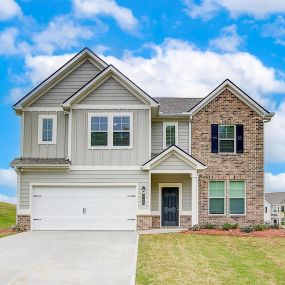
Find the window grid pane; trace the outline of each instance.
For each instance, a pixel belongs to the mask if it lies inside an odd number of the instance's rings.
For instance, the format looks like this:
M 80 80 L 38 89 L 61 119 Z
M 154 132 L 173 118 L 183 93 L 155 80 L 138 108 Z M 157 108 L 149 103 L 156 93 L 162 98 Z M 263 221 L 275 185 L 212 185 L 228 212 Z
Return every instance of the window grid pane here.
M 175 144 L 176 143 L 175 140 L 175 125 L 168 125 L 170 126 L 166 126 L 166 147 L 168 147 Z
M 226 125 L 219 125 L 219 152 L 224 153 L 234 153 L 235 149 L 234 150 L 235 144 L 235 128 L 234 126 Z
M 53 119 L 51 118 L 43 118 L 42 123 L 42 141 L 45 142 L 52 142 L 53 123 Z
M 241 214 L 245 214 L 245 182 L 243 181 L 230 181 L 229 189 L 230 203 L 230 214 L 235 215 Z
M 212 214 L 224 214 L 225 212 L 225 182 L 223 181 L 210 181 L 209 184 L 209 213 Z
M 117 116 L 113 117 L 113 146 L 130 146 L 130 117 L 128 116 Z
M 91 146 L 107 146 L 108 144 L 108 117 L 104 116 L 93 116 L 95 117 L 91 117 Z

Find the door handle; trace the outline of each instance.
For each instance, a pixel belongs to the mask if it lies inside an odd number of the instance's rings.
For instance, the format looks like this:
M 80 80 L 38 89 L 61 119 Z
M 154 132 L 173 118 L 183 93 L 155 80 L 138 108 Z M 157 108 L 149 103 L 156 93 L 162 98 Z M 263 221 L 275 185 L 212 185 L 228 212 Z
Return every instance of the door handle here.
M 86 208 L 83 208 L 83 214 L 86 214 Z

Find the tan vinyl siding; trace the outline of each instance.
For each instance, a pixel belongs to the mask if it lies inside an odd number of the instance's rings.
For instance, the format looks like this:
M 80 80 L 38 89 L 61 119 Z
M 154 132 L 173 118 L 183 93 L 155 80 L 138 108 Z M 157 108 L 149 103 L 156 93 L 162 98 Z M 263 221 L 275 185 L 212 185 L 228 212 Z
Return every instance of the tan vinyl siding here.
M 94 170 L 82 170 L 78 171 L 62 172 L 56 170 L 48 172 L 25 172 L 21 173 L 20 180 L 20 192 L 19 205 L 20 209 L 28 209 L 30 205 L 30 183 L 98 183 L 138 183 L 138 201 L 139 209 L 148 209 L 149 202 L 149 198 L 148 173 L 140 170 L 128 170 L 130 171 L 122 170 L 100 170 L 102 171 Z M 142 206 L 141 195 L 141 190 L 142 186 L 145 186 L 146 202 L 144 206 Z
M 66 115 L 62 112 L 36 112 L 34 111 L 32 112 L 29 111 L 24 113 L 24 129 L 23 152 L 23 157 L 38 158 L 63 158 L 67 157 L 67 131 L 68 119 Z M 39 115 L 45 115 L 43 114 L 56 115 L 57 113 L 57 139 L 56 144 L 38 144 L 38 127 Z
M 163 123 L 164 122 L 161 121 L 157 122 L 152 122 L 152 153 L 156 154 L 160 153 L 163 149 Z M 178 146 L 184 150 L 184 151 L 188 152 L 189 148 L 189 121 L 178 121 Z
M 152 169 L 154 170 L 191 170 L 195 169 L 175 155 L 171 155 L 171 156 L 167 158 L 159 164 Z
M 110 77 L 81 101 L 80 100 L 79 104 L 94 105 L 113 105 L 117 104 L 124 105 L 140 105 L 144 103 L 135 96 L 127 89 L 123 86 L 116 80 L 114 78 Z
M 158 211 L 159 209 L 159 183 L 182 183 L 182 211 L 191 211 L 192 192 L 191 187 L 191 179 L 190 175 L 186 174 L 152 174 L 151 187 L 151 211 Z
M 68 75 L 61 81 L 52 88 L 37 100 L 30 106 L 35 107 L 58 107 L 68 98 L 72 95 L 80 88 L 91 79 L 101 71 L 94 65 L 94 64 L 87 60 Z
M 73 110 L 72 119 L 72 165 L 111 165 L 122 165 L 126 166 L 130 165 L 141 165 L 146 162 L 149 158 L 149 110 L 145 109 L 139 110 L 102 110 L 87 109 L 83 110 Z M 133 149 L 88 149 L 88 113 L 97 113 L 113 113 L 128 112 L 133 113 Z

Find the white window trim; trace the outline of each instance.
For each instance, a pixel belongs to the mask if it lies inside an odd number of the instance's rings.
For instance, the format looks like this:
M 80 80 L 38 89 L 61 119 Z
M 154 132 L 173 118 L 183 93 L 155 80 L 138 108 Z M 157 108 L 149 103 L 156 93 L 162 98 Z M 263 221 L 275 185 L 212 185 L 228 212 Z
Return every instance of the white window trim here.
M 88 113 L 88 149 L 133 149 L 133 112 L 126 112 L 106 113 L 97 113 L 92 112 Z M 130 118 L 130 145 L 128 146 L 113 146 L 113 118 L 117 116 L 129 116 Z M 107 129 L 108 137 L 108 145 L 106 146 L 91 146 L 91 118 L 93 117 L 107 117 L 108 119 L 108 131 Z
M 228 124 L 220 124 L 222 125 L 218 125 L 218 153 L 221 154 L 236 154 L 236 125 Z M 220 131 L 220 126 L 230 126 L 234 127 L 234 138 L 232 139 L 220 139 L 220 134 L 219 129 Z M 220 140 L 234 140 L 234 151 L 232 152 L 221 152 L 220 149 Z
M 247 194 L 246 196 L 246 181 L 244 180 L 229 180 L 229 185 L 228 190 L 229 196 L 228 194 L 229 198 L 229 207 L 228 212 L 229 210 L 229 216 L 246 216 L 247 207 L 246 206 L 247 203 L 246 198 Z M 244 195 L 245 193 L 244 197 L 235 197 L 232 199 L 237 198 L 243 198 L 244 200 L 244 213 L 242 214 L 231 214 L 230 211 L 230 198 L 231 200 L 230 191 L 230 182 L 234 182 L 236 181 L 240 181 L 244 182 Z
M 227 187 L 226 185 L 226 181 L 224 180 L 213 180 L 213 179 L 208 181 L 208 215 L 211 216 L 226 216 L 226 196 L 227 198 L 226 191 Z M 210 183 L 211 181 L 218 182 L 224 182 L 224 197 L 215 197 L 211 198 L 210 195 Z M 217 198 L 223 198 L 224 200 L 224 213 L 222 214 L 214 214 L 210 213 L 210 199 L 214 199 Z
M 48 145 L 49 144 L 56 144 L 57 138 L 57 115 L 39 115 L 38 118 L 38 144 Z M 43 119 L 52 119 L 53 121 L 52 137 L 52 141 L 43 141 L 42 139 L 42 135 Z
M 163 122 L 163 149 L 166 149 L 167 148 L 166 143 L 166 127 L 169 126 L 175 126 L 175 145 L 179 146 L 178 145 L 178 122 Z

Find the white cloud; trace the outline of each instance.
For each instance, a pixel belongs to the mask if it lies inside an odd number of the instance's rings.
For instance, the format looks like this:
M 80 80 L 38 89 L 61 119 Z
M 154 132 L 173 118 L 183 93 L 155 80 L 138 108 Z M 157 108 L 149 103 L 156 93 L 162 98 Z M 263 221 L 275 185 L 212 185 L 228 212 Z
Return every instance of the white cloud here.
M 75 11 L 78 16 L 92 18 L 99 16 L 108 16 L 114 18 L 122 29 L 127 31 L 132 32 L 136 30 L 138 25 L 138 20 L 134 16 L 131 10 L 122 6 L 118 5 L 115 0 L 73 0 L 74 8 Z
M 31 81 L 34 85 L 45 79 L 63 65 L 75 55 L 73 54 L 64 54 L 62 55 L 58 55 L 50 56 L 46 55 L 36 56 L 28 56 L 25 61 L 26 71 L 27 69 L 27 75 L 30 79 Z
M 282 16 L 278 16 L 275 20 L 274 22 L 265 24 L 263 28 L 262 35 L 262 36 L 267 37 L 273 38 L 275 39 L 275 43 L 285 46 L 285 18 Z
M 227 52 L 234 52 L 238 51 L 239 46 L 244 42 L 244 39 L 237 34 L 237 29 L 236 25 L 232 25 L 223 28 L 220 34 L 217 38 L 210 40 L 210 46 L 211 46 L 219 50 Z
M 192 18 L 202 18 L 207 20 L 211 18 L 221 9 L 226 9 L 230 13 L 231 17 L 235 18 L 241 15 L 248 15 L 258 19 L 266 17 L 273 14 L 281 14 L 285 13 L 285 4 L 284 0 L 275 0 L 271 1 L 265 0 L 249 0 L 245 1 L 229 0 L 202 0 L 200 4 L 195 4 L 195 0 L 183 0 L 187 8 L 186 10 L 188 15 Z
M 265 192 L 285 192 L 285 173 L 275 174 L 277 175 L 275 175 L 271 173 L 265 173 Z
M 0 169 L 0 186 L 16 187 L 17 183 L 17 176 L 14 170 L 12 169 Z
M 1 0 L 0 3 L 0 20 L 7 20 L 17 16 L 21 16 L 22 14 L 22 12 L 20 6 L 13 0 Z
M 285 131 L 284 133 L 285 127 L 285 103 L 284 103 L 280 105 L 280 106 L 277 110 L 275 116 L 273 117 L 271 122 L 265 125 L 265 141 L 266 157 L 266 161 L 271 162 L 285 162 Z M 285 183 L 284 186 L 285 188 Z
M 104 58 L 108 63 L 112 63 L 144 89 L 152 96 L 169 96 L 192 97 L 203 97 L 211 91 L 220 83 L 227 78 L 232 80 L 249 94 L 267 106 L 270 106 L 271 101 L 267 95 L 280 92 L 285 92 L 285 81 L 278 79 L 277 72 L 272 68 L 265 66 L 259 59 L 252 55 L 244 52 L 228 53 L 221 54 L 213 51 L 199 49 L 187 42 L 171 39 L 169 39 L 160 45 L 152 45 L 153 54 L 150 58 L 146 58 L 127 53 L 120 59 L 112 56 L 108 56 Z
M 50 54 L 54 52 L 56 48 L 67 49 L 76 46 L 80 45 L 80 40 L 84 39 L 88 39 L 93 36 L 92 30 L 88 28 L 75 23 L 73 20 L 66 16 L 59 16 L 52 20 L 48 25 L 46 29 L 39 33 L 33 36 L 33 40 L 36 45 L 35 48 L 43 52 Z
M 18 30 L 15 28 L 11 27 L 4 30 L 0 33 L 0 55 L 12 55 L 17 53 L 16 40 L 18 34 Z M 1 11 L 1 6 L 0 9 Z
M 11 203 L 11 204 L 15 204 L 17 203 L 17 199 L 16 197 L 12 197 L 0 194 L 0 202 Z
M 27 94 L 27 88 L 17 87 L 13 88 L 12 88 L 9 93 L 9 97 L 8 95 L 5 99 L 6 102 L 7 100 L 7 103 L 12 103 L 10 102 L 14 103 L 16 102 Z

